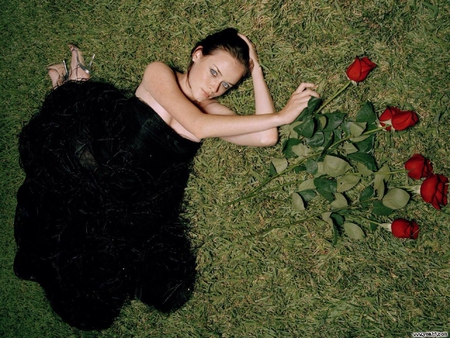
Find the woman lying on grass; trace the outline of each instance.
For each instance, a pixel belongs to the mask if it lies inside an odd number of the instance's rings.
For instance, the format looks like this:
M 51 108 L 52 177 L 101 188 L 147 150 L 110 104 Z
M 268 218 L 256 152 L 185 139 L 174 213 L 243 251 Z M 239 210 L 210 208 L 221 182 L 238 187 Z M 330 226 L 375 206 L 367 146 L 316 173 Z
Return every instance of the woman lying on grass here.
M 139 299 L 161 311 L 170 312 L 182 306 L 191 296 L 195 280 L 195 256 L 187 234 L 188 222 L 181 216 L 183 195 L 192 161 L 204 138 L 217 137 L 240 145 L 255 146 L 272 146 L 278 139 L 277 127 L 292 122 L 303 110 L 312 96 L 318 96 L 309 82 L 301 84 L 281 111 L 276 113 L 253 46 L 245 36 L 238 34 L 235 29 L 227 29 L 209 36 L 194 47 L 191 54 L 192 60 L 186 73 L 178 73 L 159 61 L 150 64 L 145 71 L 143 79 L 132 98 L 127 98 L 120 90 L 109 84 L 89 81 L 90 74 L 77 47 L 70 44 L 72 55 L 70 72 L 63 64 L 49 66 L 49 72 L 54 88 L 45 100 L 41 109 L 21 131 L 19 147 L 21 163 L 27 176 L 18 192 L 15 225 L 15 235 L 18 247 L 14 268 L 18 277 L 41 283 L 54 310 L 69 324 L 85 330 L 108 328 L 119 314 L 123 304 L 131 299 Z M 254 82 L 256 114 L 240 117 L 214 99 L 234 87 L 249 73 Z

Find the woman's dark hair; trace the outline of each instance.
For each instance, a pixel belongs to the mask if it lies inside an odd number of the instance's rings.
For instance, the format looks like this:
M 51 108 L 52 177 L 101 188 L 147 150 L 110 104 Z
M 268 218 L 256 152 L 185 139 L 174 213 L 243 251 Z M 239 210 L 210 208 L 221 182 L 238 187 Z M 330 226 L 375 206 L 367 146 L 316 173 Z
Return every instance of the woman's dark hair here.
M 198 47 L 202 47 L 202 54 L 205 56 L 214 54 L 217 50 L 221 50 L 230 53 L 230 55 L 237 59 L 246 69 L 246 74 L 244 74 L 244 79 L 250 72 L 250 63 L 249 48 L 246 42 L 238 36 L 238 31 L 233 28 L 227 28 L 223 30 L 210 35 L 204 39 L 196 43 L 191 52 L 191 56 Z M 193 62 L 192 59 L 188 68 L 188 72 L 191 69 Z

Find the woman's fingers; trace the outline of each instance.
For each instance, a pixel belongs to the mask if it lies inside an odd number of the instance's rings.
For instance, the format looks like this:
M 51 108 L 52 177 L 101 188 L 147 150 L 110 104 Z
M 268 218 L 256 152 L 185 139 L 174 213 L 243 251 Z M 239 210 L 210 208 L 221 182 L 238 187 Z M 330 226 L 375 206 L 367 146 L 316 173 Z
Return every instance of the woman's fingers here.
M 316 87 L 316 85 L 312 83 L 301 83 L 300 85 L 295 92 L 298 93 L 302 92 L 307 88 L 311 88 L 315 89 Z
M 311 97 L 320 97 L 318 93 L 310 89 L 305 89 L 305 90 L 297 92 L 297 91 L 293 93 L 292 98 L 297 101 L 297 100 L 303 102 L 304 100 L 308 101 Z

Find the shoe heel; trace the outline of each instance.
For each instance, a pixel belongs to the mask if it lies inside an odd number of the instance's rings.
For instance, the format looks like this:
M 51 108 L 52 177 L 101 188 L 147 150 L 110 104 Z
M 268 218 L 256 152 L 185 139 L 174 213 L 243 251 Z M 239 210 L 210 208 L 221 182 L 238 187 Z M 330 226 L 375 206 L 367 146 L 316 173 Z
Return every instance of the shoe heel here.
M 90 75 L 91 69 L 92 69 L 93 61 L 95 57 L 95 54 L 93 54 L 90 61 L 88 65 L 85 65 L 84 63 L 84 59 L 82 53 L 77 46 L 73 44 L 69 44 L 71 51 L 76 53 L 76 57 L 77 67 L 81 68 L 86 74 Z
M 90 61 L 88 65 L 86 66 L 79 61 L 77 56 L 78 65 L 80 68 L 88 74 L 90 74 L 92 67 L 95 56 L 95 54 L 93 54 Z

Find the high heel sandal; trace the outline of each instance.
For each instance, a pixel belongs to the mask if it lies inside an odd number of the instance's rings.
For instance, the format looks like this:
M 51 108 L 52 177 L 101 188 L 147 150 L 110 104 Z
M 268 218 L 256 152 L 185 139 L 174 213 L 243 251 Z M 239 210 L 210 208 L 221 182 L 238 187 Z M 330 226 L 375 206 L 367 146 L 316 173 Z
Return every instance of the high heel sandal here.
M 82 69 L 87 75 L 90 75 L 94 58 L 95 58 L 95 54 L 93 54 L 89 63 L 87 66 L 84 63 L 84 59 L 82 53 L 77 46 L 73 44 L 69 44 L 69 47 L 72 53 L 75 52 L 76 54 L 76 67 L 78 67 Z M 76 69 L 77 68 L 73 68 L 73 65 L 71 65 L 72 71 Z M 78 76 L 75 77 L 78 79 Z
M 69 78 L 69 73 L 65 60 L 63 60 L 62 63 L 49 65 L 47 69 L 49 75 L 52 80 L 53 86 L 55 88 L 65 83 Z M 55 79 L 55 78 L 50 75 L 50 71 L 54 71 L 58 74 L 58 78 Z

